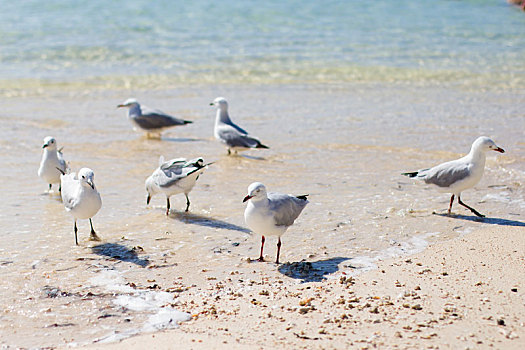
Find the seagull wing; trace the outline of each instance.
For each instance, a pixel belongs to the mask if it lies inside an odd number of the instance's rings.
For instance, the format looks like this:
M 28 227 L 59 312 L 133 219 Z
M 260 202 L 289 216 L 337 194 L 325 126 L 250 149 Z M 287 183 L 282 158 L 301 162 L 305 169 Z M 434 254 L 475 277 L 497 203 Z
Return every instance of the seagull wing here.
M 303 196 L 300 198 L 285 194 L 275 193 L 268 193 L 269 204 L 269 208 L 274 214 L 274 220 L 276 225 L 281 226 L 289 226 L 293 224 L 295 220 L 300 214 L 306 205 L 308 204 L 308 200 Z
M 188 121 L 171 116 L 161 111 L 156 109 L 152 109 L 142 105 L 141 110 L 143 112 L 139 115 L 133 116 L 133 120 L 142 128 L 146 130 L 160 129 L 163 128 L 191 123 L 191 121 Z
M 440 187 L 448 187 L 459 181 L 463 180 L 471 174 L 471 164 L 464 162 L 452 161 L 450 162 L 444 163 L 430 169 L 421 172 L 421 175 L 424 175 L 423 179 L 425 183 L 432 184 L 436 185 Z
M 224 124 L 218 127 L 217 133 L 221 140 L 225 143 L 230 147 L 255 148 L 262 144 L 259 140 L 246 134 L 243 134 L 230 125 Z
M 62 201 L 67 211 L 72 210 L 78 203 L 78 197 L 77 195 L 79 191 L 79 186 L 81 186 L 77 178 L 76 173 L 67 174 L 61 175 L 61 193 Z

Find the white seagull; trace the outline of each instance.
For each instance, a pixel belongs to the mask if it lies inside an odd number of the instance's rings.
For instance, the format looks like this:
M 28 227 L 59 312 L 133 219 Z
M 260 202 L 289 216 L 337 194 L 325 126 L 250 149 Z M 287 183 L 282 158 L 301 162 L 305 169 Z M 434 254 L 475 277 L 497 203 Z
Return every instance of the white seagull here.
M 188 161 L 184 158 L 171 159 L 171 160 L 164 162 L 162 155 L 159 160 L 159 166 L 145 181 L 146 190 L 148 194 L 147 199 L 147 204 L 149 204 L 151 199 L 154 194 L 161 192 L 165 194 L 167 199 L 167 204 L 166 215 L 169 215 L 170 207 L 170 196 L 180 193 L 184 193 L 187 201 L 186 212 L 189 210 L 190 202 L 188 195 L 194 186 L 201 173 L 212 163 L 204 164 L 203 158 L 196 158 Z
M 124 107 L 128 108 L 128 117 L 133 123 L 137 127 L 145 131 L 148 137 L 155 136 L 160 137 L 160 133 L 165 129 L 170 127 L 189 124 L 191 121 L 180 119 L 169 115 L 159 110 L 149 108 L 143 105 L 141 106 L 137 100 L 133 98 L 131 98 L 120 104 L 116 107 L 119 108 Z
M 60 176 L 62 189 L 61 194 L 63 203 L 65 207 L 66 211 L 70 212 L 74 218 L 74 224 L 75 242 L 78 246 L 77 231 L 78 231 L 76 223 L 77 219 L 89 219 L 91 228 L 90 240 L 100 241 L 100 239 L 93 229 L 92 218 L 99 210 L 102 204 L 101 197 L 95 186 L 94 179 L 94 174 L 92 170 L 88 168 L 81 168 L 78 173 L 63 174 Z
M 269 147 L 263 144 L 256 138 L 249 135 L 248 132 L 232 122 L 229 116 L 228 109 L 228 102 L 222 97 L 217 97 L 210 105 L 217 107 L 217 111 L 214 129 L 214 136 L 228 147 L 228 154 L 231 154 L 232 149 L 235 153 L 252 148 L 263 148 L 268 149 Z
M 67 166 L 62 154 L 61 150 L 57 150 L 57 144 L 56 139 L 50 136 L 44 137 L 42 160 L 41 158 L 40 166 L 38 170 L 38 176 L 42 178 L 45 182 L 49 184 L 49 190 L 51 190 L 53 184 L 59 184 L 59 191 L 61 190 L 60 185 L 60 176 L 62 172 L 65 173 L 67 169 Z
M 244 198 L 243 202 L 249 201 L 244 213 L 245 221 L 249 228 L 254 232 L 262 235 L 261 246 L 259 261 L 264 261 L 263 255 L 263 251 L 265 240 L 265 235 L 278 235 L 276 264 L 279 264 L 279 256 L 281 244 L 280 237 L 294 222 L 308 203 L 307 195 L 295 196 L 286 194 L 267 192 L 265 187 L 262 183 L 254 182 L 248 188 L 248 195 Z
M 440 164 L 432 168 L 411 172 L 401 174 L 412 178 L 415 177 L 422 180 L 426 183 L 436 185 L 441 192 L 452 193 L 448 210 L 450 216 L 455 195 L 457 195 L 459 204 L 469 209 L 471 212 L 480 217 L 485 217 L 474 209 L 462 202 L 460 196 L 462 191 L 474 187 L 480 180 L 484 172 L 487 151 L 491 150 L 504 153 L 504 150 L 496 145 L 492 139 L 482 136 L 475 140 L 469 153 L 465 156 L 459 159 Z

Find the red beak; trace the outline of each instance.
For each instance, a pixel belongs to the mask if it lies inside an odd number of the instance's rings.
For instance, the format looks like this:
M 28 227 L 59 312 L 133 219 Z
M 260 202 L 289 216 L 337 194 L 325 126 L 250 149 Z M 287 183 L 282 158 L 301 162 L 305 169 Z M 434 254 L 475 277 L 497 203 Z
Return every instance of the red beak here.
M 505 153 L 504 149 L 503 149 L 499 147 L 494 150 L 501 153 Z
M 253 197 L 254 196 L 247 195 L 245 198 L 244 196 L 243 203 L 247 201 Z

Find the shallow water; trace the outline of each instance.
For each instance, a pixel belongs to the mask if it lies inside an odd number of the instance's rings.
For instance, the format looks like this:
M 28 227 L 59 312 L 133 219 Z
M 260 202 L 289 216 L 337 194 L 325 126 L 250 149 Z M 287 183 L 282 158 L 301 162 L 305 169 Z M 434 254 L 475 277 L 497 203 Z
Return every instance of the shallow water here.
M 2 343 L 14 346 L 41 346 L 111 340 L 169 324 L 149 324 L 149 318 L 175 303 L 171 301 L 145 302 L 157 298 L 157 283 L 163 291 L 204 278 L 198 271 L 208 270 L 217 279 L 228 275 L 233 268 L 248 273 L 260 269 L 274 275 L 282 272 L 270 263 L 252 267 L 243 259 L 257 256 L 261 237 L 250 234 L 243 221 L 243 199 L 248 185 L 255 180 L 265 183 L 270 190 L 299 194 L 309 193 L 311 202 L 283 238 L 282 261 L 296 262 L 305 259 L 330 269 L 329 279 L 337 270 L 352 273 L 369 268 L 376 259 L 419 250 L 431 241 L 447 239 L 487 225 L 524 225 L 525 201 L 525 150 L 522 137 L 524 101 L 520 94 L 399 86 L 357 84 L 353 85 L 211 86 L 150 92 L 142 90 L 141 97 L 150 104 L 196 122 L 165 133 L 162 140 L 150 140 L 133 131 L 122 110 L 114 110 L 124 91 L 95 92 L 80 96 L 65 94 L 31 98 L 12 98 L 5 101 L 2 135 L 3 171 L 1 175 L 3 244 L 0 253 L 4 282 L 0 290 Z M 93 223 L 103 242 L 88 242 L 89 222 L 79 221 L 80 247 L 74 245 L 72 218 L 65 212 L 57 196 L 44 193 L 47 187 L 36 175 L 41 149 L 41 139 L 54 134 L 73 170 L 86 165 L 95 171 L 95 181 L 104 202 Z M 455 218 L 431 214 L 446 212 L 449 196 L 400 176 L 400 172 L 424 167 L 465 154 L 478 134 L 491 135 L 508 153 L 488 155 L 486 174 L 474 190 L 466 191 L 462 199 L 489 217 L 481 222 L 455 204 Z M 184 213 L 184 196 L 173 196 L 171 217 L 164 216 L 165 199 L 158 194 L 147 207 L 144 180 L 154 170 L 160 157 L 200 157 L 217 162 L 204 172 L 190 196 L 190 213 Z M 208 103 L 219 93 L 229 97 L 232 118 L 259 136 L 272 149 L 249 151 L 238 157 L 227 157 L 225 148 L 211 137 L 215 113 Z M 275 242 L 268 238 L 265 252 L 271 262 L 275 255 Z M 107 274 L 116 273 L 112 281 Z M 132 281 L 139 289 L 128 286 Z
M 113 2 L 102 9 L 97 2 L 43 2 L 10 3 L 0 15 L 1 101 L 0 157 L 1 225 L 0 267 L 5 281 L 0 284 L 0 344 L 15 347 L 40 347 L 110 341 L 176 324 L 168 320 L 184 320 L 193 310 L 177 310 L 176 291 L 206 284 L 207 278 L 225 279 L 234 269 L 248 278 L 258 278 L 259 273 L 283 277 L 290 284 L 333 278 L 338 272 L 355 273 L 370 268 L 377 259 L 418 251 L 431 242 L 452 238 L 489 225 L 525 226 L 525 96 L 522 58 L 525 50 L 524 15 L 501 1 L 439 1 L 432 8 L 410 1 L 393 4 L 355 2 L 350 6 L 309 3 L 239 5 L 227 2 L 221 8 L 204 1 L 193 2 L 166 20 L 162 1 L 143 8 L 138 2 Z M 311 261 L 322 278 L 286 278 L 288 265 L 248 264 L 245 257 L 257 257 L 261 237 L 251 234 L 244 224 L 242 199 L 250 182 L 263 181 L 271 191 L 310 195 L 310 204 L 283 237 L 282 262 Z M 43 138 L 49 134 L 55 137 L 73 171 L 85 166 L 92 168 L 104 205 L 92 221 L 103 242 L 88 242 L 89 222 L 79 221 L 79 246 L 74 246 L 73 221 L 56 195 L 46 193 L 47 185 L 36 176 Z M 461 199 L 488 216 L 480 221 L 455 203 L 456 217 L 444 217 L 450 196 L 399 175 L 464 155 L 479 135 L 491 136 L 507 153 L 489 154 L 484 178 L 473 190 L 465 191 Z M 158 194 L 147 207 L 144 181 L 157 166 L 160 154 L 167 158 L 201 156 L 214 163 L 202 174 L 190 196 L 190 213 L 184 213 L 185 197 L 172 196 L 172 215 L 165 217 L 165 199 Z M 213 139 L 214 110 L 208 105 L 217 95 L 228 98 L 232 118 L 272 148 L 245 152 L 243 156 L 227 157 L 225 148 Z M 151 140 L 134 131 L 117 104 L 132 96 L 151 106 L 195 122 L 166 132 L 161 140 Z M 275 256 L 275 241 L 269 238 L 264 251 L 271 262 Z M 50 21 L 62 15 L 74 21 Z

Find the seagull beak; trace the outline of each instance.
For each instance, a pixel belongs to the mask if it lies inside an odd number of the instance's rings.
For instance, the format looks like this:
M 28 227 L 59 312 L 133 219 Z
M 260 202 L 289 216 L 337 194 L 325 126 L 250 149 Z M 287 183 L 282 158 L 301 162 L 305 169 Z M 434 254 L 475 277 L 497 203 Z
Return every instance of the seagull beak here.
M 214 106 L 214 103 L 212 102 L 211 101 L 210 106 Z
M 147 203 L 148 206 L 149 204 L 151 199 L 151 195 L 148 194 L 146 203 Z
M 243 203 L 251 199 L 253 196 L 247 195 L 245 198 L 244 196 Z
M 126 106 L 122 104 L 120 104 L 116 106 L 118 107 L 116 108 L 126 107 Z
M 47 143 L 43 145 L 42 148 L 45 148 L 49 146 Z
M 497 147 L 497 148 L 493 150 L 501 153 L 505 153 L 504 149 L 500 148 L 501 147 Z
M 94 185 L 92 181 L 90 180 L 85 181 L 87 182 L 92 189 L 94 189 Z

